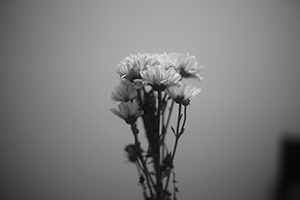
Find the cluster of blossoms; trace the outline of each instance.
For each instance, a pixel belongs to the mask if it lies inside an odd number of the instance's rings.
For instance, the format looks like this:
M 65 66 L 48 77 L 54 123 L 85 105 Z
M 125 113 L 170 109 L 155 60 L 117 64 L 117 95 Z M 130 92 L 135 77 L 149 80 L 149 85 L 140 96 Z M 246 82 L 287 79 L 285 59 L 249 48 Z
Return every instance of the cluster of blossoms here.
M 127 145 L 125 150 L 128 154 L 129 161 L 137 164 L 140 175 L 140 179 L 139 183 L 143 186 L 144 196 L 145 199 L 170 199 L 171 194 L 168 189 L 168 185 L 171 172 L 173 172 L 173 178 L 174 180 L 173 161 L 179 137 L 183 134 L 186 120 L 186 111 L 192 97 L 198 94 L 201 90 L 184 81 L 183 79 L 193 78 L 201 81 L 200 71 L 203 66 L 199 66 L 194 56 L 187 54 L 172 53 L 154 54 L 145 53 L 143 54 L 138 53 L 127 57 L 117 65 L 116 71 L 119 75 L 120 79 L 115 89 L 111 94 L 111 99 L 115 102 L 119 102 L 118 109 L 112 107 L 111 111 L 130 125 L 134 138 L 134 144 Z M 172 126 L 171 128 L 176 138 L 173 152 L 168 152 L 164 141 L 173 108 L 174 102 L 179 105 L 176 131 Z M 139 117 L 141 117 L 144 125 L 146 136 L 149 142 L 147 151 L 142 150 L 138 137 L 139 132 L 136 122 Z M 147 159 L 151 159 L 154 170 L 149 172 Z M 175 194 L 178 189 L 174 186 L 173 200 L 176 198 Z M 169 113 L 166 119 L 166 108 L 169 108 Z M 163 179 L 166 178 L 165 187 L 163 187 Z M 152 179 L 153 174 L 156 178 L 156 182 Z M 184 107 L 184 113 L 182 114 L 182 107 Z M 182 115 L 184 119 L 181 125 Z

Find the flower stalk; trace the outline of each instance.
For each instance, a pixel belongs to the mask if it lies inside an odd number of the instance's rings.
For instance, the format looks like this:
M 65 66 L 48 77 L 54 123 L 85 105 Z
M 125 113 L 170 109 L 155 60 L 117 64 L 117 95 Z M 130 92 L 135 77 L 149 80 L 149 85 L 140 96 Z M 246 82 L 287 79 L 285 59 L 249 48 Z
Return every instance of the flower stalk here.
M 184 128 L 186 122 L 187 114 L 187 106 L 184 106 L 184 120 L 182 126 L 179 133 L 179 130 L 180 122 L 182 114 L 181 116 L 181 112 L 182 106 L 183 105 L 179 104 L 178 114 L 177 123 L 176 133 L 174 133 L 175 137 L 175 142 L 173 152 L 171 159 L 171 163 L 173 163 L 177 148 L 179 140 L 179 139 L 183 133 L 185 129 Z M 168 187 L 170 176 L 170 172 L 167 177 L 165 188 L 166 190 Z

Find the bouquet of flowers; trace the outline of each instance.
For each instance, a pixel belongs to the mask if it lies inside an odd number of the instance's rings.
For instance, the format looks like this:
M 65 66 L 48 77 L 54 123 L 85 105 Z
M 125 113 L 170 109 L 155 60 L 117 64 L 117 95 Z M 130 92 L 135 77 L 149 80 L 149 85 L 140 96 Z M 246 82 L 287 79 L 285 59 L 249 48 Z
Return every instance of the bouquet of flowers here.
M 154 54 L 145 53 L 143 54 L 138 53 L 127 57 L 117 65 L 116 72 L 120 75 L 120 80 L 114 91 L 111 92 L 111 99 L 115 102 L 119 102 L 118 109 L 112 108 L 111 111 L 126 122 L 130 126 L 133 136 L 134 143 L 128 144 L 125 148 L 129 161 L 136 165 L 139 176 L 139 184 L 142 188 L 143 194 L 145 200 L 163 200 L 176 199 L 176 193 L 179 192 L 176 183 L 174 168 L 173 163 L 179 139 L 184 134 L 187 117 L 187 108 L 190 104 L 191 98 L 198 94 L 202 90 L 189 84 L 185 79 L 194 78 L 201 82 L 202 78 L 199 73 L 202 66 L 199 66 L 194 56 L 187 54 L 172 53 Z M 176 127 L 170 127 L 175 139 L 173 150 L 169 151 L 165 142 L 166 134 L 168 130 L 174 104 L 178 104 L 177 122 Z M 143 148 L 139 138 L 139 130 L 137 124 L 138 117 L 142 120 L 148 144 Z M 168 189 L 171 175 L 173 184 L 172 192 Z

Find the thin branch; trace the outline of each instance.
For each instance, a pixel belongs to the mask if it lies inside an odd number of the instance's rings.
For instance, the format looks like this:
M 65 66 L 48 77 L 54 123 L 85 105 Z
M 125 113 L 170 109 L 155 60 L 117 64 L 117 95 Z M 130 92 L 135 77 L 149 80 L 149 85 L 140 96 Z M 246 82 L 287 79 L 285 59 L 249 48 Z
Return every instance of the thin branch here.
M 138 161 L 137 159 L 136 162 L 135 162 L 139 177 L 139 179 L 140 179 L 142 175 L 141 170 L 144 171 L 141 167 L 139 162 Z M 143 189 L 144 195 L 146 192 L 146 188 L 144 184 L 145 183 L 141 183 Z
M 185 122 L 186 124 L 187 114 L 187 106 L 184 106 L 184 117 L 183 126 L 182 124 L 181 130 L 179 136 L 179 137 L 183 134 L 184 130 Z
M 152 179 L 146 164 L 144 161 L 142 156 L 140 150 L 138 139 L 138 129 L 136 128 L 136 124 L 132 124 L 131 126 L 134 137 L 135 142 L 135 146 L 137 154 L 138 159 L 139 159 L 142 164 L 143 168 L 142 168 L 144 173 L 146 177 L 147 184 L 149 185 L 149 189 L 152 197 L 153 197 L 153 192 L 150 186 L 149 178 L 151 182 L 154 186 L 154 183 Z
M 179 131 L 179 127 L 181 119 L 181 116 L 182 104 L 179 104 L 178 116 L 177 120 L 178 118 L 177 122 L 176 133 L 176 137 L 178 135 Z
M 173 166 L 173 162 L 177 147 L 179 139 L 179 128 L 181 117 L 181 110 L 182 106 L 183 105 L 179 104 L 178 113 L 177 123 L 176 132 L 175 137 L 176 135 L 175 140 L 174 149 L 173 149 L 171 161 L 171 162 Z M 165 188 L 166 191 L 168 188 L 169 181 L 170 179 L 170 174 L 172 173 L 169 173 L 167 177 Z
M 156 132 L 157 130 L 155 141 L 156 145 L 155 153 L 156 151 L 156 160 L 155 164 L 156 172 L 156 179 L 157 189 L 156 187 L 157 195 L 158 199 L 160 199 L 161 195 L 161 182 L 160 165 L 160 140 L 159 136 L 160 124 L 160 114 L 162 103 L 161 91 L 158 91 L 158 103 L 157 120 L 157 125 Z
M 171 106 L 170 106 L 167 120 L 164 131 L 162 132 L 161 137 L 161 141 L 163 144 L 165 136 L 166 135 L 169 124 L 171 117 L 171 116 L 173 109 L 174 104 L 174 100 L 172 100 Z

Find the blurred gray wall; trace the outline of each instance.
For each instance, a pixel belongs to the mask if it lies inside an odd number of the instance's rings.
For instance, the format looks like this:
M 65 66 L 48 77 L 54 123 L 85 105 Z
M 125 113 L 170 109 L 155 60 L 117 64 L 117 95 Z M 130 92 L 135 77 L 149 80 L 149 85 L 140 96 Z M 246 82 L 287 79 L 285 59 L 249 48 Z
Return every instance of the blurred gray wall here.
M 204 90 L 193 99 L 189 108 L 186 132 L 179 145 L 175 160 L 175 167 L 180 192 L 177 198 L 195 200 L 219 200 L 223 199 L 264 200 L 270 198 L 276 179 L 278 167 L 278 144 L 284 130 L 300 131 L 300 109 L 299 80 L 300 70 L 300 2 L 294 0 L 278 1 L 274 0 L 184 1 L 69 1 L 0 1 L 0 66 L 0 106 L 1 112 L 0 159 L 0 188 L 2 199 L 38 199 L 49 200 L 141 199 L 141 188 L 137 185 L 138 178 L 135 166 L 126 162 L 123 150 L 124 146 L 133 141 L 129 127 L 110 112 L 109 108 L 118 106 L 107 97 L 118 79 L 115 68 L 119 61 L 128 55 L 140 52 L 169 52 L 192 53 L 205 67 L 202 74 L 205 80 L 200 83 L 196 81 L 191 82 Z M 170 134 L 170 146 L 173 139 Z

